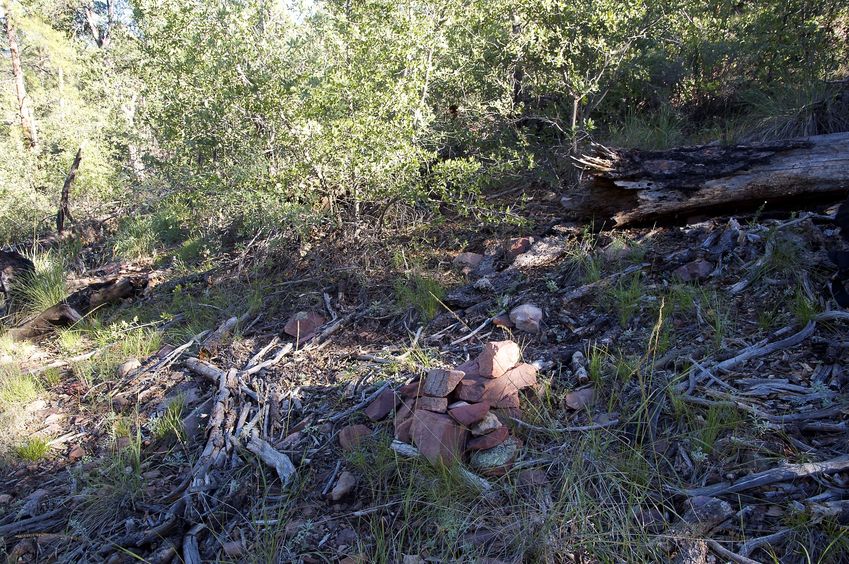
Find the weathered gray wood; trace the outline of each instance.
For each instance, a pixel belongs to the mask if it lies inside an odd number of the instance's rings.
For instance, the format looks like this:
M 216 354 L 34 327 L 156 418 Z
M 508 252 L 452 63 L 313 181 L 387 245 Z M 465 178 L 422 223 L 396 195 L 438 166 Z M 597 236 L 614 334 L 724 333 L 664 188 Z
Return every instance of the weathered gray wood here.
M 679 148 L 661 151 L 620 150 L 597 147 L 597 154 L 583 157 L 577 161 L 590 175 L 583 188 L 583 201 L 576 207 L 585 213 L 602 213 L 612 216 L 618 226 L 711 212 L 734 213 L 739 205 L 757 206 L 764 202 L 780 202 L 811 196 L 839 195 L 849 193 L 849 133 L 837 133 L 790 140 L 748 145 L 725 146 L 715 145 Z
M 827 461 L 798 464 L 789 464 L 746 476 L 732 483 L 720 483 L 699 488 L 683 490 L 684 493 L 690 497 L 701 496 L 714 496 L 740 492 L 759 487 L 800 478 L 818 476 L 824 474 L 839 472 L 849 469 L 849 456 L 841 456 Z

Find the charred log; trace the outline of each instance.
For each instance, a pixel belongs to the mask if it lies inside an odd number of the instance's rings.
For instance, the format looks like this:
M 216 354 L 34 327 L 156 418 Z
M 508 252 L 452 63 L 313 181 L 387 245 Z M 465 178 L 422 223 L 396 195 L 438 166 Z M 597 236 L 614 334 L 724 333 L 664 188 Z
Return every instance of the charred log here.
M 581 157 L 576 162 L 589 174 L 575 208 L 583 215 L 610 216 L 618 226 L 679 219 L 702 214 L 732 214 L 768 203 L 806 202 L 811 196 L 836 198 L 849 192 L 849 132 L 746 145 L 722 146 L 717 144 L 652 151 L 611 149 L 596 146 L 594 154 Z

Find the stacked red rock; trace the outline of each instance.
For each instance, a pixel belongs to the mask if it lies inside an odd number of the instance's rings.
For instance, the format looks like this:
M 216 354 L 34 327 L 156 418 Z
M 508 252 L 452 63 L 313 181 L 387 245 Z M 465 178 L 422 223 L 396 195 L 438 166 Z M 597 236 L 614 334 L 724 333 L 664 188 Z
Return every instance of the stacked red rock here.
M 520 390 L 536 385 L 536 370 L 532 365 L 521 363 L 521 349 L 512 341 L 488 342 L 479 356 L 453 370 L 436 369 L 428 371 L 425 376 L 398 389 L 399 401 L 394 420 L 395 438 L 404 442 L 412 442 L 431 463 L 460 461 L 468 454 L 475 470 L 487 474 L 501 474 L 507 470 L 518 452 L 520 443 L 498 417 L 519 416 Z

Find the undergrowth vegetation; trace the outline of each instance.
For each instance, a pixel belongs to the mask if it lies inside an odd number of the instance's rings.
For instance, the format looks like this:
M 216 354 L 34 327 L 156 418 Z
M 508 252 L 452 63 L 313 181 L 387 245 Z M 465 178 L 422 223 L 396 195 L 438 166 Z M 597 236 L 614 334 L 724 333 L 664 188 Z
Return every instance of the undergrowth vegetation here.
M 297 239 L 310 239 L 330 231 L 360 233 L 445 217 L 470 217 L 484 226 L 522 221 L 514 206 L 497 203 L 486 195 L 533 183 L 560 191 L 578 178 L 568 159 L 594 141 L 655 149 L 693 142 L 762 140 L 841 131 L 847 128 L 845 5 L 834 0 L 792 7 L 774 0 L 736 5 L 685 0 L 545 2 L 536 0 L 475 2 L 461 6 L 441 1 L 270 3 L 252 1 L 225 5 L 188 0 L 164 5 L 150 0 L 122 3 L 8 2 L 4 40 L 20 44 L 19 66 L 3 65 L 10 84 L 23 74 L 25 91 L 3 89 L 0 105 L 12 119 L 4 120 L 0 170 L 0 240 L 7 242 L 50 229 L 61 184 L 80 145 L 83 157 L 71 191 L 71 207 L 79 220 L 116 210 L 121 223 L 113 245 L 116 256 L 134 260 L 156 259 L 167 246 L 228 232 L 238 236 L 280 230 Z

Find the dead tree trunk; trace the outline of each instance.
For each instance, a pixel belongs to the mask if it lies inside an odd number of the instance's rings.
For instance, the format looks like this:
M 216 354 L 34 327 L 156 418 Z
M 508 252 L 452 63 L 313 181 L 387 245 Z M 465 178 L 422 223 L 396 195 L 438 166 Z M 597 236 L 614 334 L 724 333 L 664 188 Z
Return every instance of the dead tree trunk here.
M 594 155 L 586 155 L 575 161 L 590 174 L 577 198 L 575 207 L 579 214 L 612 217 L 618 226 L 667 220 L 709 213 L 730 214 L 768 204 L 803 202 L 813 196 L 840 196 L 849 192 L 849 132 L 774 142 L 731 146 L 710 145 L 678 148 L 660 151 L 622 150 L 597 147 Z
M 60 204 L 56 219 L 57 233 L 60 234 L 63 232 L 65 219 L 72 222 L 74 221 L 71 215 L 69 205 L 69 195 L 71 186 L 76 176 L 80 164 L 82 147 L 80 147 L 77 152 L 64 182 L 60 198 Z
M 7 0 L 3 0 L 3 8 L 5 12 L 6 29 L 16 93 L 19 109 L 19 115 L 24 137 L 30 150 L 38 150 L 38 140 L 33 110 L 31 106 L 31 101 L 27 94 L 17 38 L 17 34 L 10 8 L 10 4 Z

